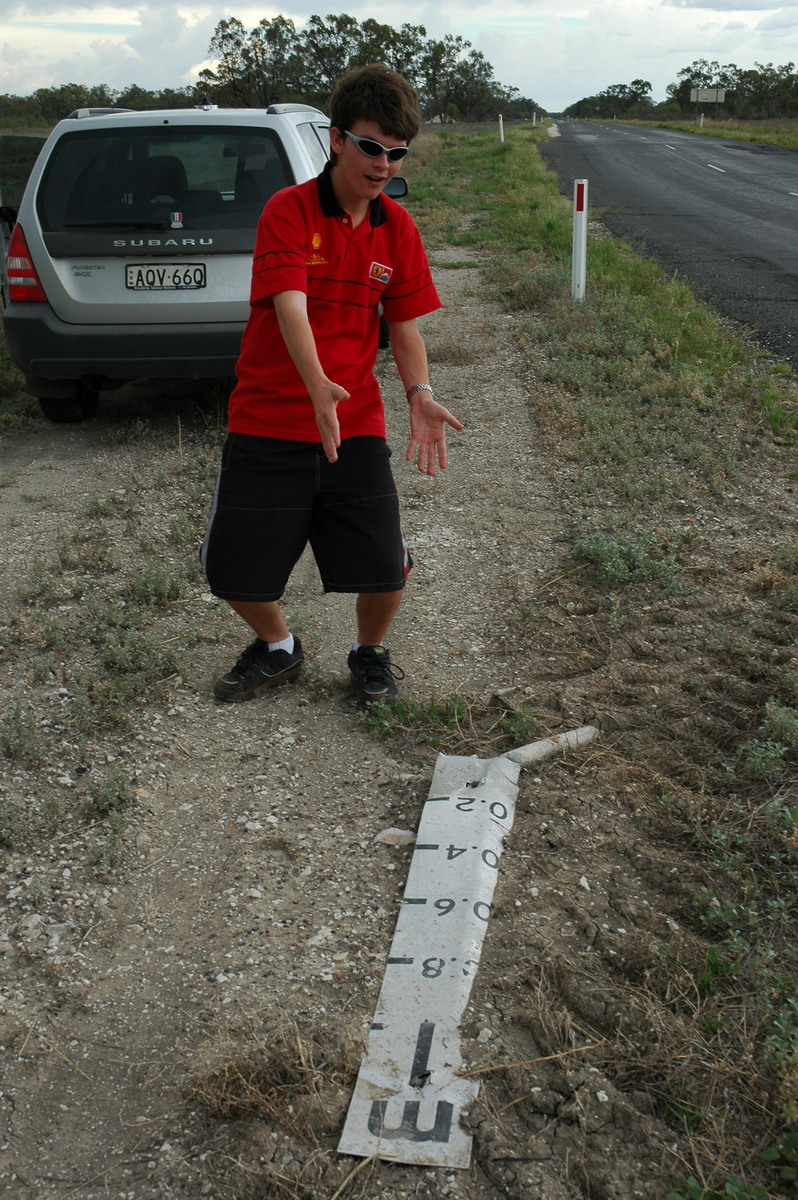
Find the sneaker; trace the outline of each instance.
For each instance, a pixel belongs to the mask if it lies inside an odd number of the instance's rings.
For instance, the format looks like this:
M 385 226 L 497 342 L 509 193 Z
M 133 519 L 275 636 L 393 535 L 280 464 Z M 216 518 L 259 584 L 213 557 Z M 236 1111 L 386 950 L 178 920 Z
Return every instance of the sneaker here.
M 267 643 L 258 638 L 242 653 L 232 670 L 216 681 L 213 691 L 216 700 L 228 702 L 241 702 L 253 699 L 270 687 L 281 684 L 299 673 L 304 658 L 300 641 L 295 636 L 293 652 L 281 650 L 269 651 Z
M 398 667 L 392 664 L 389 651 L 381 646 L 361 646 L 356 650 L 350 651 L 347 663 L 352 676 L 357 699 L 360 704 L 365 706 L 380 702 L 391 705 L 397 702 L 398 696 L 395 680 L 404 678 L 404 672 Z

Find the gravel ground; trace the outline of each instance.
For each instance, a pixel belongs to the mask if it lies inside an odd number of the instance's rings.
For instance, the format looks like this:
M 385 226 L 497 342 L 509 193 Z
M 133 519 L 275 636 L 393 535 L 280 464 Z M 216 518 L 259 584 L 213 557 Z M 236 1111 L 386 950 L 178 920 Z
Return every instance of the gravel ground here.
M 302 637 L 308 664 L 303 677 L 253 704 L 217 707 L 209 696 L 212 679 L 234 659 L 247 637 L 197 579 L 156 627 L 163 644 L 194 630 L 173 676 L 135 705 L 122 727 L 93 726 L 75 683 L 79 665 L 52 643 L 55 618 L 74 631 L 113 588 L 99 564 L 92 597 L 44 588 L 38 568 L 84 523 L 88 494 L 121 495 L 123 479 L 138 481 L 137 520 L 110 515 L 106 526 L 119 555 L 139 554 L 144 529 L 157 557 L 169 558 L 164 531 L 175 516 L 169 473 L 202 443 L 215 455 L 219 428 L 136 426 L 137 392 L 110 399 L 97 421 L 76 429 L 40 428 L 9 438 L 3 448 L 0 597 L 7 612 L 0 669 L 19 737 L 12 756 L 6 720 L 5 820 L 17 817 L 0 869 L 5 904 L 0 929 L 0 1037 L 5 1053 L 0 1120 L 0 1191 L 14 1200 L 326 1197 L 564 1200 L 661 1196 L 692 1160 L 688 1140 L 666 1124 L 643 1074 L 628 1067 L 632 1045 L 658 1078 L 687 1018 L 641 979 L 656 976 L 659 945 L 689 956 L 698 942 L 682 916 L 701 874 L 648 803 L 656 779 L 685 801 L 702 786 L 692 764 L 719 764 L 720 720 L 705 699 L 719 668 L 709 631 L 725 612 L 730 628 L 741 611 L 733 581 L 670 606 L 650 598 L 638 621 L 613 637 L 567 563 L 568 544 L 591 516 L 590 497 L 568 498 L 572 467 L 543 453 L 534 418 L 546 394 L 534 361 L 519 343 L 516 320 L 485 298 L 476 261 L 447 250 L 432 262 L 446 308 L 424 321 L 437 392 L 467 428 L 450 439 L 450 467 L 431 481 L 404 462 L 404 398 L 388 359 L 382 366 L 407 538 L 416 564 L 389 646 L 406 675 L 401 694 L 424 705 L 456 694 L 467 701 L 459 724 L 445 734 L 455 754 L 508 749 L 506 718 L 534 716 L 533 739 L 594 721 L 602 730 L 596 745 L 521 776 L 518 819 L 504 855 L 485 951 L 461 1034 L 468 1064 L 491 1068 L 467 1122 L 475 1140 L 472 1166 L 462 1172 L 402 1166 L 343 1158 L 335 1150 L 378 994 L 413 847 L 378 840 L 387 828 L 415 830 L 438 753 L 411 729 L 382 741 L 360 721 L 347 690 L 345 661 L 353 634 L 350 599 L 321 595 L 312 561 L 302 560 L 285 603 L 289 623 Z M 777 452 L 767 451 L 736 494 L 679 517 L 713 533 L 705 554 L 726 564 L 744 522 L 751 543 L 795 523 Z M 114 803 L 96 790 L 107 779 L 123 780 L 133 795 L 114 833 Z M 792 643 L 794 618 L 784 613 L 767 636 L 770 649 Z M 19 730 L 33 729 L 46 750 L 26 755 Z M 749 720 L 753 697 L 741 695 L 734 713 Z

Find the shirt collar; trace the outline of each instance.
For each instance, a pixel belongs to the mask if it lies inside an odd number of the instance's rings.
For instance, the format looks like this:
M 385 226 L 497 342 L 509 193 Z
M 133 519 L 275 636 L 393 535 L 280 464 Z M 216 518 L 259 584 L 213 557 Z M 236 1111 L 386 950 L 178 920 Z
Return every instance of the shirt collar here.
M 322 212 L 325 217 L 341 217 L 345 215 L 336 198 L 332 185 L 331 177 L 332 163 L 328 161 L 322 172 L 317 178 L 318 193 Z M 372 229 L 382 225 L 388 220 L 381 196 L 377 196 L 370 206 L 370 222 Z

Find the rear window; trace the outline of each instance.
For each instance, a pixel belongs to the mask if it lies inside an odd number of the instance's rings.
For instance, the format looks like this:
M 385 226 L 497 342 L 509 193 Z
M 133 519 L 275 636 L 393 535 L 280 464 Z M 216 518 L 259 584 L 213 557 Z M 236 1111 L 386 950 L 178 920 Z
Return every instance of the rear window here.
M 254 229 L 267 198 L 295 180 L 277 132 L 266 129 L 232 128 L 228 129 L 148 127 L 143 129 L 89 130 L 65 134 L 55 145 L 38 189 L 37 210 L 44 233 L 58 233 L 96 228 L 165 229 L 173 225 L 176 212 L 185 229 Z

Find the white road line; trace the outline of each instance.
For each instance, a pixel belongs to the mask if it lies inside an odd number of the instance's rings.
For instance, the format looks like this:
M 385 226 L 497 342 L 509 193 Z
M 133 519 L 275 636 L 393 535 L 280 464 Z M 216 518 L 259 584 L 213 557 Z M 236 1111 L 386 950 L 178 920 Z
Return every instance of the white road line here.
M 721 173 L 727 173 L 724 169 L 718 167 L 710 163 L 706 164 L 709 168 L 717 171 Z

